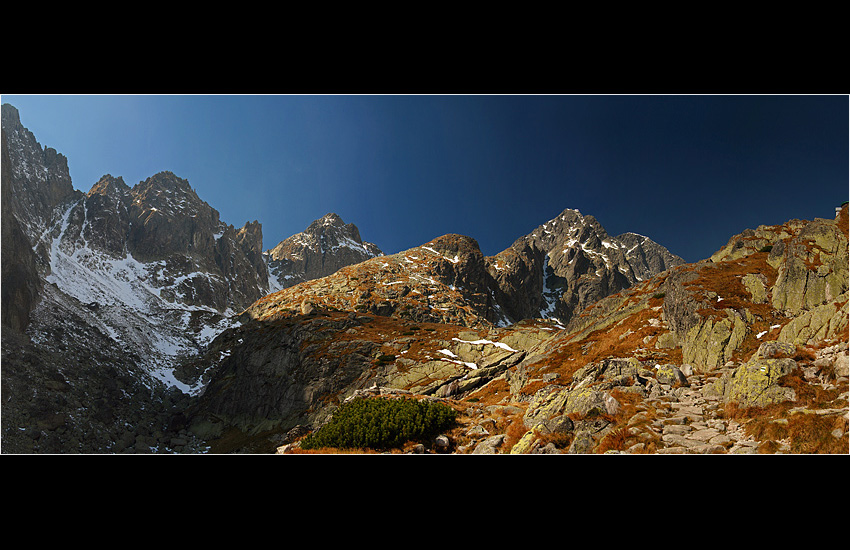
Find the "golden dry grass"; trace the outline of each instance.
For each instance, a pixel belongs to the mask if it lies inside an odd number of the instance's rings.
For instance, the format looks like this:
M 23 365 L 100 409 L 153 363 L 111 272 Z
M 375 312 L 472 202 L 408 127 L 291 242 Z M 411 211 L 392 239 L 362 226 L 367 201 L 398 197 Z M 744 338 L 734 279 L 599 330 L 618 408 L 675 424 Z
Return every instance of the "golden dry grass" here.
M 780 379 L 780 385 L 794 389 L 796 400 L 773 404 L 765 407 L 742 407 L 735 403 L 729 403 L 725 406 L 724 415 L 726 419 L 737 419 L 744 424 L 746 433 L 763 442 L 759 449 L 759 453 L 773 453 L 780 449 L 779 441 L 784 441 L 790 448 L 790 452 L 796 454 L 850 454 L 847 435 L 848 423 L 844 415 L 826 414 L 817 414 L 817 411 L 837 407 L 846 407 L 846 401 L 838 401 L 839 396 L 849 388 L 846 382 L 832 389 L 825 389 L 817 384 L 808 383 L 799 369 Z M 834 433 L 841 433 L 841 437 L 835 437 Z

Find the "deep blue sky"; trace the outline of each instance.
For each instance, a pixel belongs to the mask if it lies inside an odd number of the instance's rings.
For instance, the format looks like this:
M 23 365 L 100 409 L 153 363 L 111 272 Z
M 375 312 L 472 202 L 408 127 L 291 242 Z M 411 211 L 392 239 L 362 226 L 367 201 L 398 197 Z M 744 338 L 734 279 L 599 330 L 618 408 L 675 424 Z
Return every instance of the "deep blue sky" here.
M 473 236 L 490 256 L 569 207 L 594 215 L 612 236 L 629 230 L 651 237 L 688 261 L 700 261 L 724 245 L 732 234 L 763 224 L 777 224 L 792 218 L 834 217 L 834 207 L 848 199 L 848 96 L 658 95 L 445 95 L 236 95 L 117 95 L 2 95 L 2 102 L 14 105 L 39 142 L 67 156 L 74 186 L 86 192 L 104 173 L 122 177 L 129 186 L 166 169 L 187 180 L 201 198 L 219 211 L 223 220 L 238 227 L 251 220 L 261 221 L 267 250 L 330 211 L 359 226 L 363 239 L 374 242 L 388 254 L 411 248 L 448 232 Z

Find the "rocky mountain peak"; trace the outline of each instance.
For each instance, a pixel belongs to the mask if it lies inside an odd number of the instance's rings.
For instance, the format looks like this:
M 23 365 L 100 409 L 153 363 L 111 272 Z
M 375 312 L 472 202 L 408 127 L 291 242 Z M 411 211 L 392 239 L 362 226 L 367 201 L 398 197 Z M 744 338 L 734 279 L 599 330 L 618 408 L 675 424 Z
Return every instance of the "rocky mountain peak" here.
M 463 259 L 482 255 L 477 240 L 468 236 L 457 234 L 447 234 L 442 236 L 438 237 L 427 243 L 422 247 L 428 247 L 445 256 L 450 258 L 455 263 Z
M 35 240 L 40 231 L 55 214 L 55 210 L 78 198 L 81 193 L 73 188 L 66 157 L 52 148 L 41 145 L 30 131 L 22 125 L 18 110 L 10 104 L 2 104 L 2 130 L 6 137 L 6 155 L 8 155 L 10 204 L 23 230 L 31 240 Z
M 358 228 L 352 223 L 346 224 L 338 214 L 329 213 L 310 223 L 305 230 L 282 241 L 265 253 L 270 275 L 270 287 L 277 290 L 292 286 L 301 282 L 330 275 L 345 266 L 360 262 L 383 254 L 375 244 L 362 241 Z
M 154 212 L 158 216 L 172 217 L 176 215 L 182 217 L 187 213 L 194 216 L 200 211 L 211 225 L 218 225 L 218 212 L 211 208 L 206 202 L 202 201 L 186 180 L 166 171 L 156 174 L 137 184 L 132 190 L 137 215 L 143 215 L 147 216 Z
M 566 321 L 575 312 L 593 302 L 679 264 L 685 261 L 650 239 L 632 232 L 613 238 L 593 215 L 581 215 L 578 210 L 567 208 L 556 217 L 539 226 L 529 234 L 519 238 L 506 250 L 488 259 L 488 268 L 497 283 L 497 297 L 508 320 L 513 321 L 536 317 L 555 317 Z
M 248 222 L 236 232 L 238 242 L 246 249 L 258 254 L 262 254 L 262 225 L 256 219 L 252 222 Z
M 155 188 L 161 190 L 181 191 L 185 193 L 189 193 L 197 196 L 195 192 L 187 180 L 176 175 L 170 171 L 161 171 L 140 182 L 135 186 L 139 195 L 145 188 Z
M 90 197 L 96 194 L 107 196 L 112 196 L 129 197 L 131 194 L 131 188 L 126 184 L 121 176 L 114 177 L 108 173 L 100 178 L 92 187 L 86 195 Z
M 313 239 L 308 239 L 311 245 L 320 247 L 326 251 L 332 249 L 347 241 L 364 246 L 372 243 L 364 243 L 361 238 L 359 230 L 353 223 L 346 224 L 338 214 L 334 213 L 329 213 L 312 222 L 303 233 L 307 236 L 313 237 Z
M 320 228 L 328 226 L 334 226 L 341 227 L 345 225 L 345 223 L 339 215 L 335 213 L 329 213 L 312 222 L 304 232 L 315 233 L 320 232 Z

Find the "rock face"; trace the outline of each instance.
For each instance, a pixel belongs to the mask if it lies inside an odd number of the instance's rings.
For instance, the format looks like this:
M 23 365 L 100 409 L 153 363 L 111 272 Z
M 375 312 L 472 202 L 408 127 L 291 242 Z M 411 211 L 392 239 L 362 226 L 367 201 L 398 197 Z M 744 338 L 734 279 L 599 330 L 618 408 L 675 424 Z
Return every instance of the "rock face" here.
M 255 221 L 238 230 L 220 221 L 217 212 L 199 198 L 186 181 L 168 172 L 159 173 L 131 188 L 120 178 L 104 175 L 86 194 L 72 188 L 66 157 L 38 143 L 32 133 L 22 126 L 17 109 L 2 105 L 3 338 L 3 389 L 10 398 L 3 403 L 3 451 L 98 452 L 115 449 L 116 434 L 146 415 L 140 411 L 160 407 L 176 383 L 169 372 L 178 357 L 195 354 L 219 332 L 236 321 L 233 315 L 267 292 L 268 276 L 262 257 L 262 231 Z M 43 410 L 63 421 L 39 423 Z M 111 437 L 92 437 L 85 443 L 87 433 L 110 433 Z M 126 382 L 120 390 L 114 388 L 116 378 Z M 91 411 L 79 403 L 92 403 Z
M 56 208 L 78 198 L 81 194 L 72 187 L 67 158 L 52 148 L 40 145 L 33 134 L 21 124 L 19 113 L 12 105 L 4 104 L 2 108 L 2 128 L 6 135 L 7 145 L 5 150 L 4 165 L 8 162 L 9 171 L 3 173 L 8 179 L 10 209 L 14 213 L 25 234 L 33 241 L 39 230 L 45 228 L 54 220 Z
M 362 241 L 358 228 L 352 223 L 346 224 L 336 213 L 330 213 L 311 223 L 305 231 L 291 236 L 264 254 L 270 275 L 270 287 L 272 291 L 287 288 L 308 280 L 316 279 L 330 275 L 342 268 L 383 254 L 375 244 Z
M 120 178 L 104 175 L 87 194 L 77 193 L 73 199 L 54 208 L 54 217 L 45 227 L 36 229 L 30 237 L 43 279 L 94 312 L 101 328 L 120 344 L 131 346 L 143 360 L 162 368 L 175 357 L 194 352 L 231 321 L 230 317 L 267 292 L 267 276 L 264 263 L 257 260 L 256 250 L 262 250 L 261 233 L 257 228 L 240 232 L 219 220 L 218 212 L 200 199 L 186 181 L 169 172 L 162 172 L 130 188 Z
M 628 233 L 614 237 L 609 235 L 593 216 L 583 216 L 578 210 L 566 209 L 557 217 L 540 226 L 530 234 L 520 238 L 508 249 L 487 260 L 488 270 L 496 282 L 495 294 L 506 323 L 536 317 L 556 317 L 565 322 L 577 311 L 602 298 L 653 276 L 674 266 L 684 264 L 683 260 L 649 238 L 633 233 Z
M 326 421 L 339 404 L 355 396 L 373 393 L 432 396 L 437 399 L 468 393 L 491 382 L 524 358 L 526 351 L 551 335 L 552 326 L 477 330 L 451 324 L 420 322 L 368 313 L 350 313 L 322 308 L 306 314 L 298 313 L 248 322 L 222 333 L 212 344 L 206 354 L 185 365 L 178 375 L 190 383 L 192 379 L 202 378 L 206 388 L 187 414 L 191 429 L 197 437 L 213 441 L 236 430 L 268 447 L 270 434 L 282 435 L 294 430 L 302 434 Z
M 11 183 L 12 179 L 5 129 L 2 133 L 2 211 L 2 265 L 2 325 L 16 331 L 24 331 L 29 322 L 29 316 L 35 306 L 42 284 L 37 271 L 36 258 L 26 234 L 12 211 Z

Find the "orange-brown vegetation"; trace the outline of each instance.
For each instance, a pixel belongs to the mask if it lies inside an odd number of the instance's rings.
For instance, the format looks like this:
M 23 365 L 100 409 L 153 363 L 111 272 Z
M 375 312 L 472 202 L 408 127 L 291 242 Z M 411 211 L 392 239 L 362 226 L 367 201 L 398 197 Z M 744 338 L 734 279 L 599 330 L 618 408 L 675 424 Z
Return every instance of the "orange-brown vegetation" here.
M 646 337 L 656 338 L 667 329 L 650 325 L 649 320 L 658 317 L 659 312 L 651 308 L 645 308 L 626 318 L 617 324 L 594 331 L 581 340 L 563 343 L 559 346 L 553 348 L 546 358 L 535 365 L 538 372 L 544 369 L 546 373 L 557 373 L 560 380 L 569 381 L 575 372 L 582 367 L 605 358 L 620 358 L 635 357 L 641 360 L 653 360 L 658 362 L 681 363 L 681 348 L 661 349 L 654 349 L 654 340 L 649 340 L 648 344 L 643 343 Z M 524 394 L 531 395 L 546 384 L 539 382 L 527 385 L 523 390 Z
M 698 277 L 687 284 L 686 288 L 698 294 L 696 298 L 702 298 L 703 294 L 710 291 L 716 293 L 720 299 L 712 303 L 712 308 L 701 309 L 697 312 L 704 316 L 725 317 L 724 310 L 728 308 L 737 309 L 749 309 L 754 315 L 769 317 L 772 313 L 772 308 L 769 303 L 757 304 L 752 302 L 752 297 L 745 287 L 742 281 L 743 277 L 749 274 L 761 274 L 766 278 L 765 287 L 770 288 L 776 283 L 777 271 L 767 263 L 768 252 L 757 252 L 735 260 L 703 265 L 697 271 Z
M 511 417 L 507 426 L 504 432 L 506 436 L 503 446 L 508 452 L 515 446 L 527 431 L 523 419 L 523 415 L 516 415 L 518 416 Z
M 746 433 L 763 442 L 759 449 L 760 453 L 774 453 L 780 448 L 778 442 L 783 440 L 790 448 L 789 452 L 797 454 L 847 454 L 849 449 L 847 432 L 848 422 L 844 415 L 820 415 L 813 411 L 830 408 L 839 397 L 848 387 L 846 382 L 832 389 L 825 389 L 819 385 L 807 382 L 801 371 L 798 369 L 780 380 L 780 385 L 794 389 L 796 399 L 763 407 L 742 407 L 733 402 L 728 403 L 724 410 L 724 416 L 728 419 L 737 419 L 744 423 Z M 843 435 L 835 437 L 837 430 Z
M 314 449 L 303 449 L 299 447 L 293 447 L 286 453 L 289 454 L 319 455 L 330 454 L 382 454 L 385 452 L 366 448 L 358 449 L 344 449 L 333 447 L 326 447 Z M 391 454 L 400 454 L 404 450 L 392 449 L 388 451 Z
M 473 401 L 483 405 L 493 405 L 500 404 L 506 396 L 510 396 L 510 387 L 508 382 L 503 378 L 498 378 L 472 392 L 466 399 L 468 401 Z
M 609 415 L 609 419 L 615 426 L 599 443 L 595 452 L 603 453 L 609 450 L 624 451 L 637 443 L 642 442 L 647 445 L 642 452 L 647 453 L 654 452 L 657 447 L 657 438 L 649 425 L 657 418 L 655 408 L 642 404 L 640 396 L 635 393 L 621 391 L 615 388 L 611 391 L 611 395 L 617 400 L 620 405 L 618 412 L 614 416 Z M 638 412 L 644 413 L 638 420 L 632 420 Z
M 790 414 L 786 406 L 774 405 L 773 406 L 755 411 L 749 409 L 735 413 L 735 417 L 746 420 L 745 429 L 746 433 L 763 442 L 759 449 L 759 453 L 773 453 L 779 450 L 779 441 L 785 442 L 789 447 L 789 452 L 796 454 L 847 454 L 849 441 L 847 436 L 848 422 L 843 415 L 821 415 L 813 413 L 798 412 Z M 841 433 L 841 437 L 836 437 L 834 433 Z

